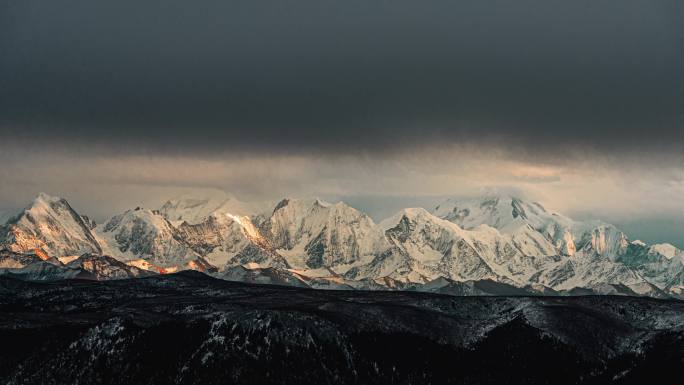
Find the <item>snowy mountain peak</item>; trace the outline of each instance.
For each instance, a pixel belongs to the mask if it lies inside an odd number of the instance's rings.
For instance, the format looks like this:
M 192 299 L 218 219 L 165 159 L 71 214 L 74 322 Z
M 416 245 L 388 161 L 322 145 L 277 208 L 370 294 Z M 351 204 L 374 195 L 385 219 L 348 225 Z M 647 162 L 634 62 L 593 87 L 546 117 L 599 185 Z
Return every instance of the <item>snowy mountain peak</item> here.
M 251 214 L 249 207 L 245 203 L 241 202 L 234 197 L 222 192 L 212 192 L 214 193 L 204 195 L 198 194 L 185 194 L 165 202 L 159 210 L 161 214 L 173 223 L 178 223 L 185 221 L 191 224 L 196 224 L 202 222 L 209 216 L 213 214 L 224 214 L 228 213 L 242 216 Z
M 382 235 L 370 217 L 342 202 L 331 204 L 318 199 L 309 200 L 285 199 L 277 204 L 271 216 L 262 226 L 262 232 L 288 261 L 291 266 L 302 269 L 351 264 L 374 253 Z
M 93 236 L 88 225 L 79 214 L 75 212 L 66 200 L 60 197 L 55 197 L 41 192 L 27 208 L 20 214 L 1 227 L 0 242 L 6 244 L 11 250 L 19 252 L 41 252 L 53 257 L 91 253 L 99 254 L 102 249 Z
M 529 203 L 519 198 L 506 195 L 500 196 L 488 195 L 483 197 L 462 200 L 450 199 L 435 208 L 433 213 L 439 217 L 457 224 L 465 229 L 473 229 L 483 224 L 493 227 L 506 234 L 516 234 L 527 232 L 537 232 L 543 237 L 542 242 L 549 245 L 542 245 L 544 249 L 555 248 L 558 254 L 572 256 L 580 249 L 605 255 L 618 253 L 627 247 L 628 241 L 624 233 L 613 226 L 599 221 L 578 222 L 557 213 L 551 213 L 538 203 Z
M 637 239 L 638 240 L 635 240 L 631 241 L 631 244 L 643 247 L 646 246 L 647 246 L 645 242 L 642 241 Z
M 63 201 L 65 200 L 62 197 L 52 196 L 44 192 L 40 192 L 36 197 L 33 204 L 34 205 L 41 203 L 53 203 Z
M 210 263 L 219 268 L 223 268 L 227 265 L 232 265 L 253 262 L 265 267 L 284 267 L 288 266 L 282 257 L 276 253 L 274 248 L 248 216 L 241 216 L 228 213 L 221 213 L 215 212 L 204 221 L 196 224 L 182 223 L 178 228 L 183 239 L 196 251 L 205 257 Z
M 189 261 L 199 257 L 182 238 L 176 228 L 163 216 L 157 210 L 141 209 L 127 211 L 112 218 L 105 223 L 96 227 L 95 232 L 105 246 L 105 253 L 125 261 L 142 258 L 149 260 L 153 263 L 162 266 L 183 265 Z
M 557 214 L 551 214 L 539 203 L 530 203 L 514 196 L 490 194 L 480 197 L 465 199 L 449 199 L 436 207 L 432 212 L 437 216 L 457 224 L 466 229 L 474 228 L 482 223 L 498 229 L 502 229 L 517 224 L 528 223 L 536 229 L 551 221 L 558 222 L 572 222 L 568 219 Z
M 273 213 L 282 210 L 311 210 L 329 207 L 333 205 L 319 198 L 305 199 L 288 198 L 284 198 L 278 202 L 274 208 Z
M 668 243 L 664 243 L 660 244 L 655 244 L 651 246 L 650 250 L 658 253 L 662 255 L 668 259 L 672 259 L 679 255 L 684 257 L 684 252 L 675 247 L 675 246 Z
M 440 218 L 432 214 L 423 208 L 406 208 L 401 210 L 392 216 L 382 221 L 378 226 L 384 231 L 386 231 L 393 228 L 399 224 L 408 222 L 415 223 L 438 223 L 443 226 L 453 228 L 459 228 L 455 224 Z
M 286 198 L 283 199 L 277 203 L 273 210 L 273 213 L 285 207 L 290 203 L 290 199 Z
M 319 206 L 322 207 L 330 207 L 331 205 L 331 203 L 325 201 L 319 198 L 316 198 L 314 203 Z M 340 205 L 345 206 L 347 205 L 342 202 L 338 202 L 337 205 Z

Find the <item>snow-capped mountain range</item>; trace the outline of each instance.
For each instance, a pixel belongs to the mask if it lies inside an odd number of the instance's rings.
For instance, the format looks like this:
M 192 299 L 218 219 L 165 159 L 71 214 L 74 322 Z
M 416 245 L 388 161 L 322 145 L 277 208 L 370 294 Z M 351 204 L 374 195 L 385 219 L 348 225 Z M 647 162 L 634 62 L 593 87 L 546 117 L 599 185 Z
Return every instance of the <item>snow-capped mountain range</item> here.
M 525 201 L 512 196 L 491 194 L 472 199 L 449 199 L 433 209 L 408 208 L 377 224 L 367 215 L 341 202 L 333 204 L 318 200 L 284 199 L 268 210 L 241 202 L 227 195 L 204 197 L 186 196 L 167 201 L 158 209 L 134 208 L 99 224 L 76 212 L 65 199 L 41 194 L 22 212 L 10 218 L 0 228 L 0 273 L 17 275 L 28 279 L 81 278 L 107 279 L 142 276 L 186 269 L 200 270 L 226 279 L 321 288 L 352 289 L 406 289 L 442 292 L 471 292 L 473 287 L 499 288 L 491 292 L 565 293 L 634 294 L 661 297 L 682 297 L 684 293 L 684 252 L 669 244 L 648 245 L 638 240 L 631 240 L 615 226 L 598 221 L 577 221 L 547 210 L 539 203 Z

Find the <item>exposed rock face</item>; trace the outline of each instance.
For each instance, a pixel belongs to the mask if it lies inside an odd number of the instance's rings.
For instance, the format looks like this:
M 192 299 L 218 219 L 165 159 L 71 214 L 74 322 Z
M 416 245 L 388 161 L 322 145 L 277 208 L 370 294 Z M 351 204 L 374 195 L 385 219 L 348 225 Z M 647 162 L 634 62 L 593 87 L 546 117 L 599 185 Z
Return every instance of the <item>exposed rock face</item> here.
M 40 262 L 44 260 L 37 255 L 32 253 L 27 253 L 27 254 L 15 252 L 5 248 L 0 249 L 0 268 L 11 269 L 15 269 L 22 268 L 33 263 Z
M 97 223 L 86 215 L 81 215 L 81 218 L 86 226 L 89 230 L 94 230 L 97 225 Z
M 9 269 L 0 269 L 0 276 L 6 276 L 15 279 L 30 281 L 58 281 L 68 279 L 81 279 L 94 280 L 97 278 L 90 273 L 80 268 L 72 268 L 59 264 L 43 261 L 42 260 L 27 265 L 21 268 Z
M 0 251 L 0 275 L 5 275 L 24 280 L 47 281 L 53 281 L 67 279 L 107 280 L 116 279 L 136 278 L 154 275 L 152 272 L 125 264 L 109 256 L 85 254 L 79 257 L 59 258 L 52 258 L 45 260 L 34 254 L 21 254 L 5 249 Z
M 66 264 L 66 267 L 74 269 L 81 269 L 91 274 L 95 279 L 99 280 L 120 279 L 144 277 L 154 275 L 151 272 L 132 266 L 123 263 L 109 256 L 95 255 L 90 255 L 86 254 Z
M 266 238 L 264 238 L 248 216 L 238 216 L 227 213 L 214 213 L 209 216 L 199 223 L 195 224 L 184 222 L 179 226 L 179 231 L 182 237 L 195 251 L 204 256 L 207 261 L 215 266 L 222 268 L 239 264 L 256 263 L 263 267 L 272 267 L 287 268 L 288 264 L 283 257 L 279 255 Z

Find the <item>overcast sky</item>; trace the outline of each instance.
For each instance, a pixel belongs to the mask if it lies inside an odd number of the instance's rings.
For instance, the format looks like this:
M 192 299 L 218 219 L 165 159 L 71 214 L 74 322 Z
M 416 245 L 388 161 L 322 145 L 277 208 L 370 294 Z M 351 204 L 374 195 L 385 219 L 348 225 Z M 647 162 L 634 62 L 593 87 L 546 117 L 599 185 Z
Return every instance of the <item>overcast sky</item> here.
M 489 186 L 510 190 L 572 215 L 601 218 L 624 225 L 633 237 L 646 233 L 648 240 L 669 239 L 684 247 L 684 3 L 680 1 L 586 0 L 491 1 L 325 0 L 163 1 L 5 0 L 0 7 L 0 207 L 21 207 L 39 191 L 67 196 L 76 207 L 103 218 L 131 205 L 153 204 L 184 189 L 219 188 L 248 201 L 312 195 L 348 200 L 379 218 L 402 205 L 426 205 L 445 196 L 471 195 Z

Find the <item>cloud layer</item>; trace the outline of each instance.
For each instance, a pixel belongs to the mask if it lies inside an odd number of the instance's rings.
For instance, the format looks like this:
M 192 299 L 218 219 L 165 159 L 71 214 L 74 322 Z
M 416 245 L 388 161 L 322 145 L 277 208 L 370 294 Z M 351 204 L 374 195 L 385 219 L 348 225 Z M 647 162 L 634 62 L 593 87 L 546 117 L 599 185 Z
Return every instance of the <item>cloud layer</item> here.
M 97 146 L 99 151 L 147 152 L 190 155 L 242 151 L 351 153 L 360 151 L 381 152 L 418 146 L 460 143 L 499 146 L 516 152 L 554 158 L 581 150 L 602 153 L 675 153 L 684 149 L 684 71 L 684 9 L 680 1 L 458 1 L 303 0 L 291 1 L 204 1 L 199 5 L 180 1 L 119 1 L 106 5 L 84 0 L 3 2 L 0 23 L 0 134 L 3 141 L 13 140 L 25 144 L 46 140 L 57 145 Z

